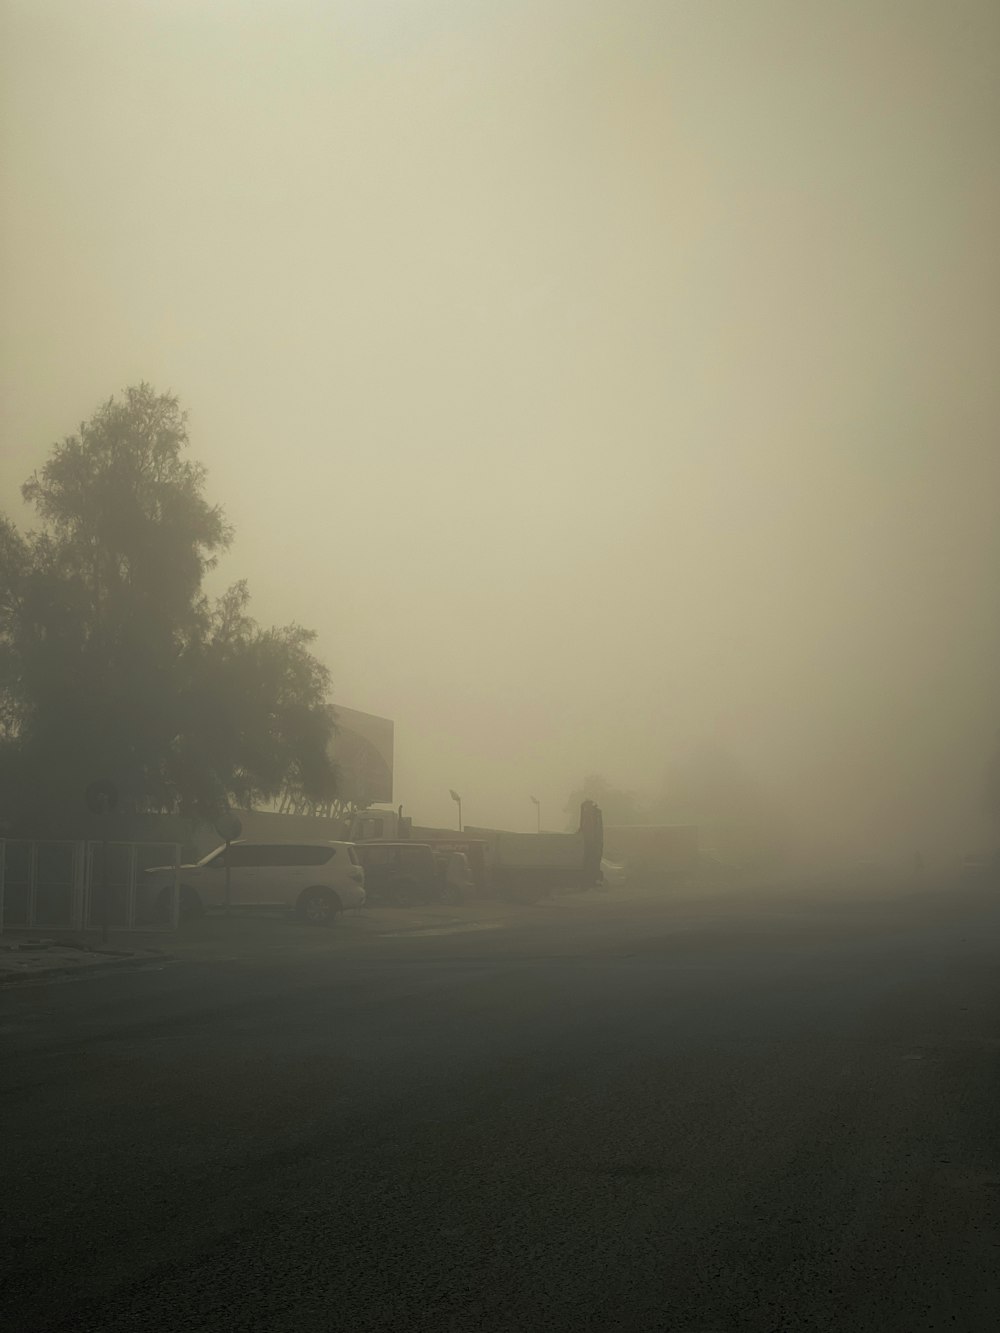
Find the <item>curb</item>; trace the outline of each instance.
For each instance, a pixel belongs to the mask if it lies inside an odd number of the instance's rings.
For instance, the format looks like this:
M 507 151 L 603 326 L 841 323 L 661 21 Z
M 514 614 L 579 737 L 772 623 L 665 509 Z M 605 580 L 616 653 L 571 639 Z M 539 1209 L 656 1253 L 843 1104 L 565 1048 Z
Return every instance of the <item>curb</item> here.
M 118 969 L 143 966 L 152 963 L 175 961 L 173 955 L 165 954 L 152 954 L 145 956 L 128 956 L 95 963 L 77 963 L 30 971 L 5 974 L 0 973 L 0 990 L 34 981 L 46 981 L 50 979 L 62 979 L 71 976 L 101 974 Z

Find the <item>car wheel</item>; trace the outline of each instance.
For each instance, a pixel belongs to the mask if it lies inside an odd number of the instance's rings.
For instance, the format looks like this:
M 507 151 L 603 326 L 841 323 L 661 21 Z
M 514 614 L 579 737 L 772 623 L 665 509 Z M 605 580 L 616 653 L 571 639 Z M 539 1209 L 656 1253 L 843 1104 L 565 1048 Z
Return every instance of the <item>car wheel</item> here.
M 315 886 L 305 890 L 299 900 L 297 910 L 300 919 L 308 924 L 318 926 L 329 926 L 334 924 L 342 909 L 339 899 L 333 891 L 323 886 Z
M 190 886 L 181 884 L 179 888 L 179 920 L 188 921 L 201 917 L 205 912 L 198 892 Z M 157 896 L 154 908 L 155 919 L 160 923 L 169 924 L 172 918 L 173 902 L 173 886 L 165 886 Z

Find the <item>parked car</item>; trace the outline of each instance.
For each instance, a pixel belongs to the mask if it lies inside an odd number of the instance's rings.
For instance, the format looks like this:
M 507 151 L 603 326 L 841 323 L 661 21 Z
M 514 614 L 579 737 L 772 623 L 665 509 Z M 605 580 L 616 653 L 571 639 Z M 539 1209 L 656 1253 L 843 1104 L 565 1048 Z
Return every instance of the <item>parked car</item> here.
M 226 887 L 228 858 L 230 887 L 229 906 L 241 909 L 293 909 L 302 920 L 318 925 L 331 924 L 343 909 L 361 907 L 365 901 L 365 874 L 353 844 L 343 842 L 258 843 L 240 840 L 218 848 L 195 864 L 181 866 L 179 876 L 181 916 L 193 916 L 227 907 Z M 161 917 L 168 917 L 172 909 L 173 867 L 155 867 L 144 872 L 154 889 L 156 910 Z
M 474 886 L 467 859 L 463 854 L 452 852 L 440 855 L 431 844 L 408 841 L 357 843 L 355 850 L 365 871 L 365 880 L 370 900 L 397 906 L 413 906 L 435 901 L 458 901 L 470 894 Z

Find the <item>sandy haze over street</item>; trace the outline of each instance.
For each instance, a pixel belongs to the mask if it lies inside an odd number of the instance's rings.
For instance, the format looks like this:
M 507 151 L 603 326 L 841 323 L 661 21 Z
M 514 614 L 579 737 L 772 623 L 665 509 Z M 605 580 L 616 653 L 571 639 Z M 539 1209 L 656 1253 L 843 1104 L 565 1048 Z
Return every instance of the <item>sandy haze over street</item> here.
M 559 828 L 568 791 L 588 771 L 654 793 L 669 762 L 696 745 L 717 745 L 762 784 L 784 823 L 829 848 L 959 851 L 982 842 L 979 781 L 1000 720 L 998 297 L 1000 12 L 994 3 L 601 3 L 233 3 L 1 0 L 3 209 L 0 249 L 0 503 L 23 522 L 17 486 L 106 396 L 141 378 L 178 393 L 190 412 L 193 447 L 238 533 L 215 582 L 248 577 L 259 619 L 315 626 L 340 702 L 397 719 L 397 797 L 428 822 L 452 818 L 448 787 L 461 789 L 469 822 L 533 828 L 532 793 Z

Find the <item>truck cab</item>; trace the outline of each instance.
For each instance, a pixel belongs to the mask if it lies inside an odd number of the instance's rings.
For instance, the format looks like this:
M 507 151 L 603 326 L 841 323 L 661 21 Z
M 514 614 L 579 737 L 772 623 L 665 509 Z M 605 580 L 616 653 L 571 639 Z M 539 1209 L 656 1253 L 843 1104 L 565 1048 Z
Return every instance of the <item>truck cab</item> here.
M 393 809 L 370 808 L 355 814 L 352 820 L 350 840 L 356 842 L 396 841 L 409 836 L 412 821 L 403 817 L 401 806 L 398 811 Z
M 462 838 L 463 834 L 452 829 L 425 827 L 414 827 L 412 819 L 403 815 L 403 807 L 394 808 L 372 807 L 356 813 L 351 821 L 351 840 L 359 843 L 382 841 L 402 841 L 410 839 L 421 841 Z

